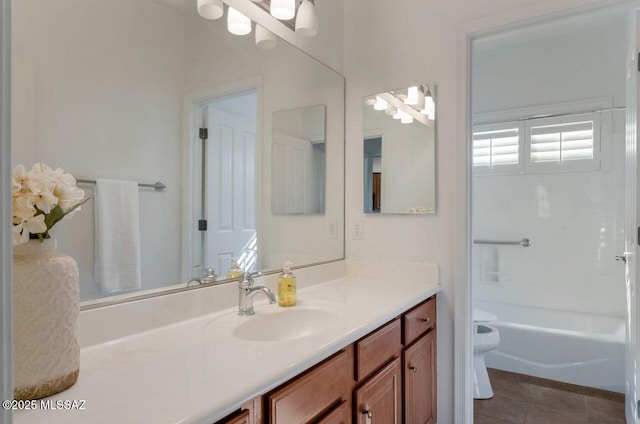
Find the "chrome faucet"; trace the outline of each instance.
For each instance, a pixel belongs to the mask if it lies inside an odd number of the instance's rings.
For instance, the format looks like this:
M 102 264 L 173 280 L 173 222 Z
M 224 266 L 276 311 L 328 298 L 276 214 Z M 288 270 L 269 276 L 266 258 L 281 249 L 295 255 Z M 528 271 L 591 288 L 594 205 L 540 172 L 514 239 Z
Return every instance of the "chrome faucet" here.
M 268 296 L 271 304 L 276 303 L 277 299 L 273 292 L 269 288 L 262 286 L 254 287 L 254 282 L 253 278 L 263 274 L 260 272 L 249 273 L 251 272 L 245 272 L 239 283 L 239 304 L 238 315 L 243 316 L 250 315 L 254 315 L 253 303 L 253 299 L 257 293 L 262 293 Z
M 209 267 L 205 267 L 201 265 L 196 265 L 193 269 L 201 268 L 204 272 L 205 275 L 201 278 L 193 278 L 187 283 L 186 288 L 193 283 L 202 284 L 208 284 L 216 282 L 217 276 L 214 269 Z

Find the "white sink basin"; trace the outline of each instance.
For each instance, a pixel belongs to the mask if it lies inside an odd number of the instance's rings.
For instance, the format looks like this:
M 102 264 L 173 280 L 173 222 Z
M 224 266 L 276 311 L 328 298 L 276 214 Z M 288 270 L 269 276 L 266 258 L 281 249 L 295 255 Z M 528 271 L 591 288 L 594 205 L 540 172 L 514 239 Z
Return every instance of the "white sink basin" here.
M 333 311 L 317 307 L 294 306 L 290 308 L 278 308 L 275 312 L 265 313 L 256 312 L 256 315 L 249 318 L 250 320 L 240 324 L 234 329 L 233 334 L 237 338 L 245 340 L 266 342 L 273 341 L 288 341 L 316 335 L 340 323 L 339 314 Z

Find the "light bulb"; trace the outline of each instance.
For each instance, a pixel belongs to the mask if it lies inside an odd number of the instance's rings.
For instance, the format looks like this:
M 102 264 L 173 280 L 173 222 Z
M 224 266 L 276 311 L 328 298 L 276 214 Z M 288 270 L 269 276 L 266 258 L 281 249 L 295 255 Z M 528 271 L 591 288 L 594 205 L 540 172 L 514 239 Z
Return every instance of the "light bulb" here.
M 407 97 L 404 101 L 405 104 L 412 105 L 416 105 L 418 102 L 418 88 L 417 86 L 413 86 L 408 88 L 408 93 Z
M 271 32 L 266 29 L 263 26 L 256 24 L 255 34 L 255 38 L 256 46 L 261 49 L 270 49 L 276 46 L 277 42 L 276 36 Z
M 310 0 L 303 0 L 298 10 L 295 25 L 295 32 L 304 36 L 313 36 L 317 35 L 318 27 L 318 19 L 314 3 Z
M 403 115 L 401 119 L 401 123 L 405 124 L 409 124 L 413 122 L 413 117 L 408 114 L 409 113 L 403 112 Z
M 375 110 L 382 111 L 380 110 L 384 110 L 387 108 L 388 104 L 386 101 L 378 96 L 376 96 L 376 101 L 373 106 Z
M 228 31 L 235 35 L 248 35 L 251 31 L 251 20 L 247 17 L 235 9 L 231 7 L 228 8 L 227 23 Z
M 295 0 L 271 0 L 270 11 L 271 15 L 276 18 L 282 20 L 288 20 L 292 19 L 295 15 Z
M 402 113 L 402 111 L 398 109 L 396 113 L 393 116 L 392 115 L 393 119 L 397 119 L 398 120 L 402 118 L 403 111 Z
M 199 15 L 203 18 L 213 20 L 221 18 L 224 14 L 224 8 L 223 4 L 221 0 L 197 0 L 197 10 Z

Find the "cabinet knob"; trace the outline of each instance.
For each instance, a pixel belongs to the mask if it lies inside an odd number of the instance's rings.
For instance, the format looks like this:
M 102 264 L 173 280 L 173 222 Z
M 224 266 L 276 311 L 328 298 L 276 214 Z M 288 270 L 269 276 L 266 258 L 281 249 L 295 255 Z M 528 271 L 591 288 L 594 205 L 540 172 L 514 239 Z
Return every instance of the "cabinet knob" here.
M 409 365 L 408 367 L 410 371 L 415 372 L 413 373 L 417 372 L 417 367 L 412 365 Z
M 430 321 L 430 317 L 426 317 L 428 318 L 420 318 L 420 322 L 421 321 L 425 323 L 429 323 Z
M 368 409 L 366 409 L 362 411 L 362 415 L 363 414 L 367 416 L 367 418 L 372 418 L 373 414 L 372 416 L 372 411 Z

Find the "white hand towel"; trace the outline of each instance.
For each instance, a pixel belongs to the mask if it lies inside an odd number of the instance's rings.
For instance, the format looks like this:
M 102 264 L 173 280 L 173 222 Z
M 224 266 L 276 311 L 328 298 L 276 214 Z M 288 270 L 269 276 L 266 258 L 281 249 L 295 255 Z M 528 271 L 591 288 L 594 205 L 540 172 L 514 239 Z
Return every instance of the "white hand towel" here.
M 136 182 L 100 179 L 96 181 L 95 203 L 95 277 L 101 289 L 104 294 L 137 289 L 141 289 L 140 252 L 139 197 L 139 190 Z

